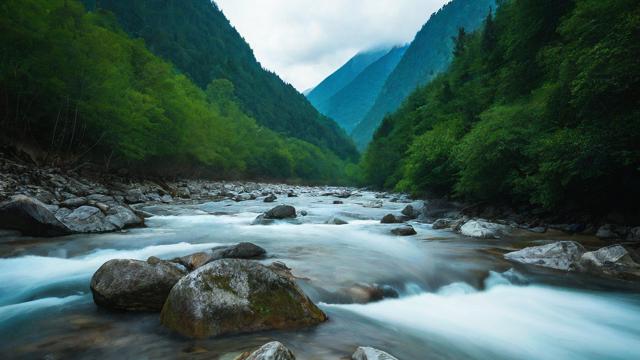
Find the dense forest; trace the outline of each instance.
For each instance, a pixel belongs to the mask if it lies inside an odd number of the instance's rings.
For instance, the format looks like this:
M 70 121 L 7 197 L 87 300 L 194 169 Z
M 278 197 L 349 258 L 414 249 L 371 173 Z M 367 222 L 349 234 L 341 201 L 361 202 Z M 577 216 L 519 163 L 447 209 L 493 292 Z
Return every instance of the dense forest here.
M 496 0 L 452 0 L 431 16 L 422 28 L 417 34 L 404 55 L 398 64 L 389 75 L 373 104 L 352 133 L 353 138 L 360 149 L 364 149 L 371 139 L 375 130 L 381 123 L 385 115 L 398 109 L 402 103 L 418 86 L 425 85 L 441 72 L 445 70 L 451 61 L 453 44 L 449 39 L 455 35 L 460 26 L 468 30 L 474 30 L 481 25 L 484 18 L 490 9 L 496 7 Z
M 640 196 L 640 42 L 640 2 L 633 0 L 604 1 L 600 0 L 513 0 L 503 2 L 495 15 L 489 14 L 481 30 L 470 33 L 461 28 L 454 42 L 454 61 L 448 70 L 425 87 L 414 92 L 397 112 L 384 119 L 363 159 L 366 182 L 378 186 L 422 194 L 429 193 L 492 203 L 531 204 L 548 209 L 615 209 L 636 211 Z
M 258 124 L 245 110 L 244 104 L 238 97 L 246 90 L 238 89 L 233 81 L 214 76 L 197 78 L 204 89 L 147 49 L 144 41 L 131 39 L 119 26 L 113 14 L 104 11 L 86 12 L 82 4 L 75 0 L 6 0 L 0 6 L 0 88 L 2 141 L 18 141 L 37 145 L 51 162 L 58 158 L 77 161 L 91 159 L 107 166 L 121 166 L 167 175 L 183 174 L 187 171 L 199 171 L 218 177 L 250 177 L 323 181 L 344 179 L 347 166 L 334 152 L 302 140 L 284 136 Z M 338 154 L 351 156 L 350 144 L 326 135 Z M 237 50 L 238 56 L 253 57 L 242 48 Z M 313 126 L 306 124 L 307 130 L 314 131 Z M 220 66 L 233 66 L 232 61 Z M 252 86 L 249 80 L 243 87 Z M 316 115 L 314 110 L 303 110 Z
M 323 116 L 299 93 L 290 85 L 283 82 L 277 75 L 262 68 L 256 59 L 250 47 L 232 26 L 217 6 L 209 0 L 135 0 L 83 0 L 89 9 L 101 9 L 113 12 L 124 30 L 133 38 L 142 38 L 153 53 L 174 64 L 176 68 L 188 76 L 197 85 L 205 89 L 212 80 L 227 79 L 234 85 L 236 97 L 243 111 L 252 117 L 260 124 L 286 136 L 298 138 L 332 151 L 343 158 L 357 159 L 357 153 L 348 135 L 331 120 Z

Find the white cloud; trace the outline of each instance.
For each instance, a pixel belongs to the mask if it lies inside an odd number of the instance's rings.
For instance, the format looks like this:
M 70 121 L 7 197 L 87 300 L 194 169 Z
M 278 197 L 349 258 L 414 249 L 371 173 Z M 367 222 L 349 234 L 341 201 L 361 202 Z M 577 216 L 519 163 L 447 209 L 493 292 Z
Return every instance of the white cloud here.
M 344 63 L 357 52 L 383 45 L 403 44 L 412 40 L 416 33 L 433 12 L 445 4 L 448 0 L 215 0 L 232 24 L 252 47 L 258 59 L 264 67 L 277 73 L 282 78 L 301 91 L 314 86 Z

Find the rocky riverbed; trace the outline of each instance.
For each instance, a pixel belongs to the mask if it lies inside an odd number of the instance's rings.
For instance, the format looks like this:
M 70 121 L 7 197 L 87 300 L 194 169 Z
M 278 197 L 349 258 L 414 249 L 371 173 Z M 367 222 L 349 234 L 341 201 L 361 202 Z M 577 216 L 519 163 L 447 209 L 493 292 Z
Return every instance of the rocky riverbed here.
M 2 159 L 0 181 L 0 251 L 0 352 L 2 358 L 119 358 L 270 359 L 424 359 L 514 359 L 601 358 L 634 359 L 640 357 L 640 269 L 638 227 L 609 224 L 551 224 L 525 217 L 481 218 L 468 213 L 463 205 L 441 201 L 417 201 L 402 194 L 389 194 L 362 189 L 234 182 L 137 180 L 123 176 L 37 167 Z

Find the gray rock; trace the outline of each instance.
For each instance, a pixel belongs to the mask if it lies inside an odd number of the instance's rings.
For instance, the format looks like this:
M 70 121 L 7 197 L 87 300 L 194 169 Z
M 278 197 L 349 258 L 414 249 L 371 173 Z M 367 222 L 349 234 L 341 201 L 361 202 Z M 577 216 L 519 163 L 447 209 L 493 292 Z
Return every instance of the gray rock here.
M 272 219 L 267 219 L 265 216 L 265 214 L 259 214 L 251 223 L 251 225 L 269 225 L 274 223 L 276 221 Z
M 60 205 L 67 208 L 76 208 L 87 204 L 87 199 L 83 197 L 76 197 L 74 198 L 68 199 L 62 202 Z
M 572 271 L 577 269 L 578 262 L 585 251 L 582 245 L 576 242 L 570 241 L 561 241 L 545 245 L 525 248 L 521 250 L 508 253 L 504 255 L 505 259 L 516 262 L 567 271 Z
M 409 236 L 416 235 L 417 233 L 414 228 L 410 225 L 405 225 L 398 227 L 391 230 L 391 234 L 398 236 Z
M 391 214 L 387 214 L 382 218 L 380 222 L 383 224 L 390 224 L 399 223 L 403 223 L 405 219 L 404 219 L 401 217 Z
M 398 360 L 397 358 L 383 351 L 370 347 L 358 347 L 352 356 L 352 360 Z
M 99 306 L 117 310 L 142 311 L 160 311 L 171 289 L 182 277 L 186 275 L 186 271 L 171 263 L 155 258 L 151 258 L 147 261 L 117 259 L 109 261 L 102 265 L 92 277 L 90 286 L 93 296 L 94 302 Z
M 411 219 L 415 219 L 419 217 L 423 212 L 425 207 L 425 203 L 422 201 L 417 201 L 419 202 L 414 202 L 405 206 L 406 207 L 402 210 L 402 214 L 410 218 Z
M 161 312 L 161 321 L 163 325 L 185 336 L 201 338 L 206 337 L 251 332 L 274 329 L 292 329 L 314 325 L 327 320 L 326 316 L 298 287 L 293 281 L 254 261 L 233 259 L 224 259 L 209 263 L 181 279 L 172 289 Z
M 100 209 L 90 206 L 81 206 L 73 211 L 73 212 L 62 219 L 63 223 L 74 232 L 83 233 L 94 233 L 109 232 L 118 229 L 117 227 L 107 220 L 105 216 Z
M 635 227 L 631 229 L 630 229 L 627 240 L 632 241 L 640 241 L 640 227 Z
M 629 252 L 622 245 L 614 245 L 602 248 L 595 251 L 587 252 L 583 254 L 580 260 L 580 265 L 585 271 L 599 272 L 614 276 L 627 274 L 630 275 L 640 275 L 640 265 L 634 261 Z
M 271 203 L 277 200 L 277 198 L 274 194 L 270 194 L 266 196 L 263 201 L 266 203 Z
M 499 224 L 492 223 L 482 220 L 470 220 L 465 223 L 460 229 L 461 234 L 466 236 L 486 239 L 499 238 L 503 235 L 508 232 L 510 228 L 508 226 Z
M 338 217 L 332 216 L 332 217 L 328 219 L 325 223 L 325 224 L 342 225 L 348 224 L 348 222 Z
M 142 203 L 147 201 L 147 197 L 143 194 L 142 190 L 138 188 L 134 188 L 136 189 L 131 189 L 126 192 L 125 199 L 128 203 L 133 204 L 138 203 Z
M 287 205 L 278 205 L 265 213 L 265 219 L 281 219 L 296 218 L 296 210 L 293 206 Z
M 629 227 L 610 224 L 605 224 L 598 229 L 596 233 L 596 237 L 603 239 L 624 239 L 630 231 Z
M 67 226 L 57 219 L 55 215 L 41 202 L 35 199 L 22 195 L 18 195 L 6 202 L 0 204 L 0 228 L 20 231 L 23 235 L 38 236 L 59 236 L 73 233 Z
M 144 225 L 144 220 L 135 214 L 134 211 L 127 207 L 120 205 L 116 205 L 112 207 L 107 211 L 106 220 L 112 224 L 118 229 L 122 229 L 132 227 Z
M 383 205 L 383 201 L 381 200 L 373 200 L 364 204 L 363 207 L 370 208 L 381 208 Z
M 235 359 L 236 360 L 295 360 L 294 354 L 286 347 L 281 343 L 277 341 L 273 341 L 266 344 L 261 347 L 257 350 L 250 354 L 246 353 Z
M 171 195 L 167 194 L 166 194 L 161 197 L 160 201 L 164 203 L 169 203 L 173 202 L 173 199 Z
M 101 194 L 91 194 L 86 197 L 87 201 L 93 201 L 94 203 L 98 203 L 109 204 L 115 202 L 115 200 L 112 196 Z
M 452 220 L 448 219 L 437 219 L 432 225 L 432 229 L 436 230 L 447 229 L 451 228 L 452 224 Z
M 237 202 L 252 200 L 252 195 L 248 193 L 243 193 L 235 196 L 234 196 L 233 200 Z
M 266 250 L 263 248 L 252 243 L 247 242 L 243 242 L 238 244 L 216 247 L 208 251 L 199 252 L 175 259 L 173 261 L 183 265 L 190 271 L 192 271 L 210 262 L 224 258 L 247 259 L 253 259 L 262 257 L 266 254 Z

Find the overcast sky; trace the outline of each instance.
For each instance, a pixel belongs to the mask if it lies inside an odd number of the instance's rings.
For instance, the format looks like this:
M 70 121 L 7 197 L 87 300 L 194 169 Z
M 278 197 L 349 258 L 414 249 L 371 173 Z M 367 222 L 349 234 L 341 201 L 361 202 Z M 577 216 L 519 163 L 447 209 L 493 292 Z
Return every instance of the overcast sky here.
M 316 85 L 343 64 L 357 52 L 381 46 L 400 44 L 410 42 L 431 14 L 445 4 L 449 0 L 215 0 L 232 24 L 252 47 L 258 59 L 264 67 L 275 72 L 282 78 L 296 87 L 301 92 Z

